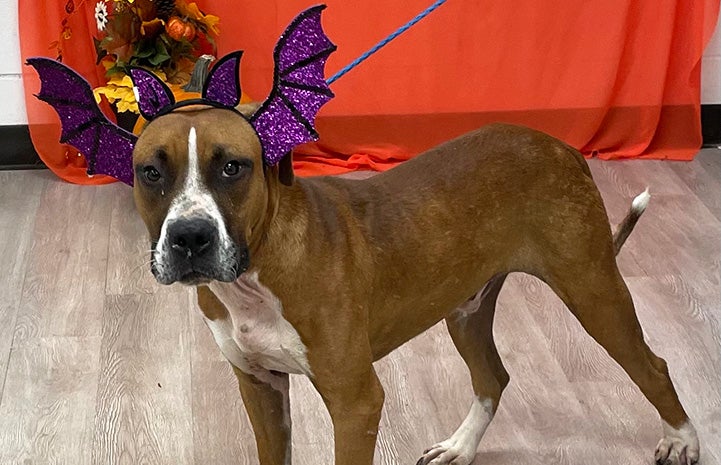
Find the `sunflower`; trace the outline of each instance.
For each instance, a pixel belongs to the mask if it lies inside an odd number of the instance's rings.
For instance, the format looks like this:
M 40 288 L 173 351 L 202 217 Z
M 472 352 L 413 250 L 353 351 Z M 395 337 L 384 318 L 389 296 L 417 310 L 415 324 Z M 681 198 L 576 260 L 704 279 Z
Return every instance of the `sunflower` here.
M 107 7 L 103 1 L 99 1 L 96 5 L 94 13 L 95 18 L 98 31 L 103 31 L 108 23 L 108 12 Z

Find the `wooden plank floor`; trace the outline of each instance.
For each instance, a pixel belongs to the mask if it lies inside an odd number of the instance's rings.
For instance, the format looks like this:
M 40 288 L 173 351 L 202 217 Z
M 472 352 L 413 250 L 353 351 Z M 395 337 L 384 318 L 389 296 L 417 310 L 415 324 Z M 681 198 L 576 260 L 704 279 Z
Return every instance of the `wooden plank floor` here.
M 48 171 L 0 172 L 0 464 L 255 464 L 257 459 L 251 430 L 232 374 L 195 309 L 193 292 L 180 286 L 160 287 L 149 274 L 145 229 L 133 208 L 130 190 L 126 186 L 79 187 L 57 181 Z M 631 198 L 649 185 L 653 196 L 647 212 L 619 257 L 619 264 L 634 297 L 647 340 L 656 353 L 665 357 L 682 401 L 699 429 L 703 465 L 721 465 L 721 298 L 720 294 L 721 222 L 721 151 L 708 149 L 690 163 L 646 161 L 590 163 L 614 226 L 624 216 Z M 662 427 L 656 413 L 625 374 L 583 330 L 546 286 L 529 276 L 513 275 L 501 294 L 495 329 L 500 352 L 513 379 L 481 445 L 475 464 L 649 464 Z M 376 457 L 377 464 L 414 464 L 423 449 L 450 434 L 465 415 L 472 397 L 468 375 L 441 323 L 376 364 L 387 393 Z M 331 421 L 307 379 L 292 376 L 294 463 L 332 463 Z

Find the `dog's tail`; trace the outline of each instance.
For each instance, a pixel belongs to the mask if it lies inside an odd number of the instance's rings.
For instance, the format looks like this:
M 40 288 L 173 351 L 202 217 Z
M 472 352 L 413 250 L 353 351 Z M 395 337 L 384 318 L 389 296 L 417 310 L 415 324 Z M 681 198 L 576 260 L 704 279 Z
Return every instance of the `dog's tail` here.
M 615 254 L 617 255 L 628 237 L 631 233 L 639 219 L 644 212 L 650 199 L 651 198 L 647 187 L 646 190 L 634 198 L 632 202 L 631 207 L 628 213 L 617 229 L 613 236 L 613 241 Z

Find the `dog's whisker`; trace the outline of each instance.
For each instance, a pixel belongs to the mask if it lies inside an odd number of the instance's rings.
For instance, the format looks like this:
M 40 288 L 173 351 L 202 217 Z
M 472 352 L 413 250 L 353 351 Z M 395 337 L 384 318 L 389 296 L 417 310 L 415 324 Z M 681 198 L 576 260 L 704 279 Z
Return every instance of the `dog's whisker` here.
M 149 258 L 151 259 L 145 259 L 140 263 L 136 266 L 133 267 L 128 271 L 127 276 L 129 277 L 133 277 L 135 273 L 136 273 L 144 268 L 149 266 L 153 266 L 156 262 L 154 257 Z

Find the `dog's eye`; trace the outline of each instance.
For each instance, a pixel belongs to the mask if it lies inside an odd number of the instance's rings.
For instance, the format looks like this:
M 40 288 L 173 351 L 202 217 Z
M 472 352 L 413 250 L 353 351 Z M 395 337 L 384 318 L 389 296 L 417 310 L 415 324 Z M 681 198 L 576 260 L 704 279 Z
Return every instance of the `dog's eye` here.
M 223 177 L 233 177 L 238 175 L 241 169 L 241 165 L 238 161 L 234 160 L 225 164 L 223 171 Z
M 155 167 L 151 166 L 147 166 L 143 168 L 143 172 L 145 177 L 148 182 L 154 183 L 158 181 L 161 177 L 160 173 Z

